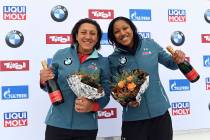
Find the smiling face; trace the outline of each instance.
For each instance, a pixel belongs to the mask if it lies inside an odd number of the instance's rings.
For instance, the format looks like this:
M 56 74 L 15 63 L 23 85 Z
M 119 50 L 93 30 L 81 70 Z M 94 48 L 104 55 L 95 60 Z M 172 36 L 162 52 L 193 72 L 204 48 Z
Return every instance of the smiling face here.
M 126 21 L 122 20 L 119 20 L 115 22 L 113 26 L 113 33 L 115 38 L 118 43 L 122 45 L 127 47 L 132 48 L 134 44 L 133 37 L 133 32 L 130 26 Z
M 79 45 L 78 49 L 79 53 L 85 54 L 89 54 L 93 51 L 94 47 L 96 44 L 98 40 L 98 34 L 96 26 L 92 24 L 88 23 L 83 23 L 79 28 L 78 32 L 76 36 L 76 39 Z

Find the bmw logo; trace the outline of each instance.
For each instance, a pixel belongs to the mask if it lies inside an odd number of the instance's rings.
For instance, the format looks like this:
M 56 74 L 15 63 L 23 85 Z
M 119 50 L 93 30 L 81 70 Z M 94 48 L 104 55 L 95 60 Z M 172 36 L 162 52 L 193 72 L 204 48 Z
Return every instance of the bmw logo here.
M 125 65 L 127 61 L 127 58 L 125 56 L 121 56 L 119 59 L 119 61 L 121 65 Z
M 51 15 L 52 19 L 58 22 L 62 22 L 63 21 L 67 18 L 68 14 L 68 11 L 67 10 L 64 6 L 58 5 L 54 7 L 53 8 L 51 11 Z
M 180 46 L 184 43 L 185 39 L 185 38 L 184 34 L 180 31 L 176 31 L 172 33 L 171 38 L 171 42 L 176 46 Z
M 23 35 L 20 31 L 14 30 L 11 31 L 7 34 L 5 39 L 6 43 L 9 47 L 15 48 L 19 47 L 23 44 L 24 40 L 24 36 Z
M 210 23 L 210 9 L 206 10 L 206 11 L 204 15 L 204 19 L 205 17 L 206 22 Z
M 64 65 L 70 65 L 72 63 L 72 59 L 70 58 L 66 58 L 64 61 Z

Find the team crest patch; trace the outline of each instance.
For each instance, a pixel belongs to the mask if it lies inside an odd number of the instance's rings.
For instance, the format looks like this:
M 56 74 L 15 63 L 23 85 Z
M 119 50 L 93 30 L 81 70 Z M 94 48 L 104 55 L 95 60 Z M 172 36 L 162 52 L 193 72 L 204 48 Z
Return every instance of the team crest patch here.
M 120 64 L 123 65 L 127 63 L 127 58 L 125 56 L 121 56 L 119 60 Z
M 91 63 L 88 67 L 89 69 L 96 70 L 98 69 L 97 64 L 93 62 L 94 63 Z
M 72 64 L 72 59 L 70 58 L 66 58 L 64 61 L 64 65 L 68 65 Z

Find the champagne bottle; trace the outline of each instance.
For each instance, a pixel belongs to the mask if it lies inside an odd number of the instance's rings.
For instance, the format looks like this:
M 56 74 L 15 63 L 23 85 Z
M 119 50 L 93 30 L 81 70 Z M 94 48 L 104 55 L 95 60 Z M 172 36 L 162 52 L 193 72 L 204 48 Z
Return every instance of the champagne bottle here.
M 50 79 L 46 81 L 46 84 L 48 91 L 49 96 L 52 104 L 54 105 L 58 105 L 63 103 L 64 101 L 63 96 L 57 83 L 55 79 L 53 78 L 54 79 Z M 41 60 L 41 63 L 43 67 L 43 69 L 47 69 L 48 67 L 47 63 L 44 59 L 42 62 Z
M 200 76 L 197 72 L 187 60 L 185 60 L 185 61 L 179 64 L 177 64 L 180 70 L 191 83 L 192 81 L 192 83 L 197 81 L 198 79 L 199 81 Z M 167 50 L 173 55 L 175 53 L 174 49 L 170 46 L 167 46 Z

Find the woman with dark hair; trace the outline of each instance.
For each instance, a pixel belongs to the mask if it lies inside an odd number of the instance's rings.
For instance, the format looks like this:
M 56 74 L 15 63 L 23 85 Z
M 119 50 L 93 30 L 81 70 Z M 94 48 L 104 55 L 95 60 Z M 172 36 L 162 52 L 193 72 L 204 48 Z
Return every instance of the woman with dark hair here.
M 159 77 L 158 68 L 159 63 L 170 69 L 174 70 L 178 69 L 177 64 L 182 63 L 185 59 L 185 55 L 181 50 L 176 50 L 173 56 L 169 55 L 163 48 L 152 39 L 144 39 L 138 34 L 136 26 L 129 19 L 125 17 L 117 17 L 110 22 L 108 29 L 108 39 L 111 45 L 113 45 L 115 48 L 114 52 L 108 57 L 112 76 L 120 75 L 124 71 L 131 71 L 135 69 L 141 69 L 149 74 L 149 85 L 145 92 L 142 95 L 140 105 L 136 105 L 135 102 L 130 102 L 127 106 L 123 106 L 122 125 L 122 134 L 121 139 L 124 140 L 172 140 L 173 134 L 172 124 L 170 115 L 167 109 L 170 107 L 170 103 L 164 89 Z M 113 77 L 111 82 L 115 82 Z
M 101 28 L 97 22 L 91 19 L 86 18 L 78 21 L 72 29 L 73 43 L 70 47 L 58 50 L 54 55 L 52 61 L 52 67 L 47 69 L 40 70 L 40 83 L 42 89 L 46 90 L 46 80 L 54 78 L 56 79 L 64 98 L 64 103 L 56 106 L 51 105 L 45 121 L 47 125 L 45 135 L 45 140 L 95 140 L 97 135 L 98 127 L 96 112 L 101 109 L 105 107 L 108 103 L 110 99 L 109 74 L 109 66 L 108 59 L 99 54 L 97 51 L 100 47 L 100 42 L 102 34 Z M 77 97 L 73 91 L 68 84 L 67 77 L 72 74 L 76 73 L 82 71 L 87 73 L 85 74 L 90 74 L 97 73 L 101 84 L 106 95 L 96 100 L 91 100 L 84 97 Z

